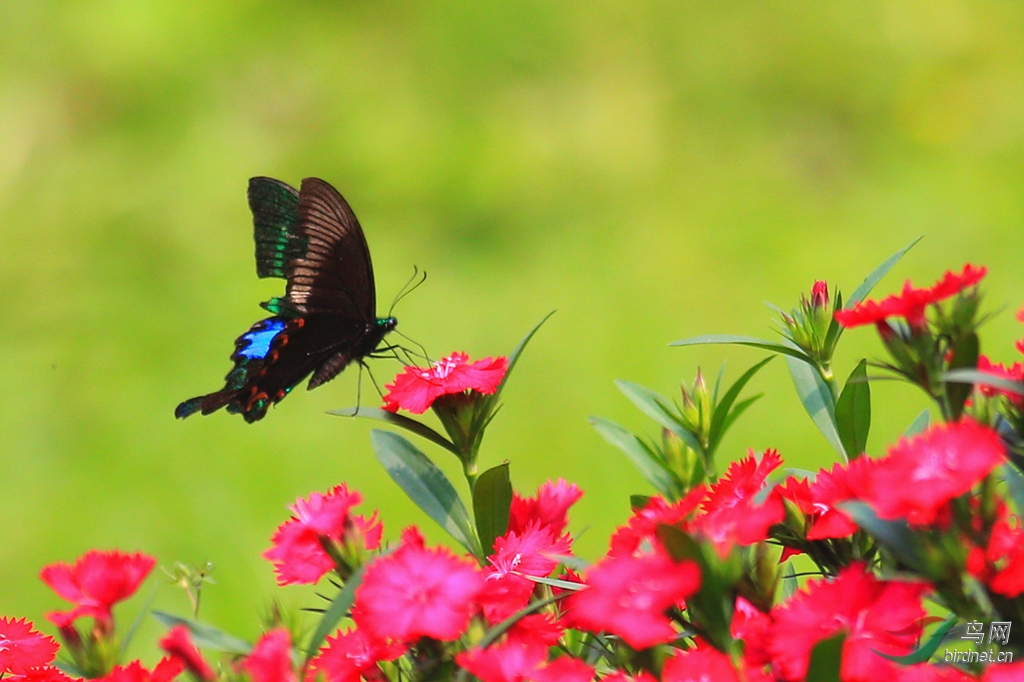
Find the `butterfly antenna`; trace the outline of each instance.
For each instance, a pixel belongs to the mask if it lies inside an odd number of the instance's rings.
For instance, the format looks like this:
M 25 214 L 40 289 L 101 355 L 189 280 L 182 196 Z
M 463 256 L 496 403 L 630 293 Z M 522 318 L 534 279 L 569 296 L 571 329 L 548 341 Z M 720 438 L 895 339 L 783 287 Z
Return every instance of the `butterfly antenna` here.
M 425 282 L 427 278 L 427 271 L 421 271 L 414 264 L 414 271 L 412 275 L 398 292 L 389 309 L 388 316 L 392 316 L 391 315 L 398 302 Z
M 429 355 L 423 345 L 394 328 L 393 332 L 415 345 L 421 352 L 415 355 L 428 362 L 431 362 Z M 403 350 L 408 354 L 411 352 L 403 347 Z

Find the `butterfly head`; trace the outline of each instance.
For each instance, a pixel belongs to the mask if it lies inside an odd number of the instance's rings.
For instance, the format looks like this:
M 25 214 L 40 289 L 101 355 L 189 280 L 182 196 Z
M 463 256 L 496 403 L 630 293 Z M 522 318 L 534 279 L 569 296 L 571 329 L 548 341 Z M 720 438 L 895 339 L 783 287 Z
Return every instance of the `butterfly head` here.
M 376 324 L 377 330 L 383 335 L 395 329 L 398 323 L 397 318 L 393 316 L 390 316 L 386 318 L 376 318 Z

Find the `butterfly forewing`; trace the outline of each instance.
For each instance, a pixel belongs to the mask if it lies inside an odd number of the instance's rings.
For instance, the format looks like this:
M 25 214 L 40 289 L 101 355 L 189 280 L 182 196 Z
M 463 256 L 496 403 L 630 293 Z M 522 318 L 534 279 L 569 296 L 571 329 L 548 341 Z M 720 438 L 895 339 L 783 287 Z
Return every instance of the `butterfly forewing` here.
M 297 309 L 305 313 L 329 312 L 371 324 L 375 318 L 375 292 L 371 260 L 363 232 L 352 210 L 342 196 L 327 183 L 316 178 L 306 178 L 302 183 L 299 198 L 299 220 L 295 231 L 302 237 L 308 239 L 304 255 L 289 262 L 287 270 L 287 299 Z

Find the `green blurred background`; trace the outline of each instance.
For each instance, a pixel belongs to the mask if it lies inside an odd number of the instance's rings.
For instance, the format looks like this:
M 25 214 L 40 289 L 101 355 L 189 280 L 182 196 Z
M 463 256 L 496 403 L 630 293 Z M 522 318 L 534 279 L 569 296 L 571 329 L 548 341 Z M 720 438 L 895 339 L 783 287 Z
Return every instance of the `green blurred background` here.
M 380 308 L 386 308 L 416 264 L 430 279 L 396 309 L 401 328 L 437 356 L 462 349 L 475 357 L 505 353 L 549 310 L 559 309 L 524 355 L 484 445 L 484 466 L 511 459 L 514 484 L 527 493 L 548 478 L 566 477 L 587 491 L 573 514 L 580 554 L 594 559 L 628 512 L 628 493 L 651 491 L 621 455 L 590 430 L 587 415 L 603 415 L 638 431 L 656 432 L 614 388 L 614 378 L 632 379 L 670 395 L 701 366 L 713 374 L 725 358 L 730 379 L 762 356 L 752 349 L 667 349 L 668 341 L 712 331 L 770 335 L 768 301 L 789 309 L 817 277 L 850 292 L 873 267 L 919 234 L 926 237 L 874 292 L 893 292 L 907 276 L 924 285 L 968 261 L 988 265 L 988 308 L 1008 307 L 985 330 L 983 350 L 998 360 L 1013 360 L 1012 341 L 1024 331 L 1011 314 L 1024 300 L 1024 5 L 1007 2 L 711 3 L 677 2 L 228 2 L 6 0 L 0 4 L 0 377 L 0 613 L 34 618 L 64 605 L 35 578 L 40 567 L 95 547 L 144 550 L 163 563 L 213 561 L 217 583 L 204 594 L 203 617 L 250 639 L 272 597 L 293 608 L 317 603 L 307 590 L 275 590 L 270 565 L 258 557 L 293 499 L 347 480 L 382 515 L 388 537 L 417 522 L 434 542 L 443 536 L 399 494 L 371 454 L 368 423 L 324 415 L 357 399 L 354 370 L 315 392 L 298 391 L 255 426 L 224 413 L 177 422 L 171 413 L 180 400 L 221 387 L 234 337 L 262 315 L 256 303 L 282 291 L 280 281 L 256 279 L 245 183 L 256 174 L 297 182 L 320 175 L 342 190 L 362 220 L 374 257 Z M 720 458 L 776 446 L 792 466 L 816 469 L 836 456 L 802 413 L 781 362 L 774 362 L 749 387 L 767 394 L 730 433 Z M 904 384 L 878 383 L 871 452 L 879 453 L 926 404 Z M 870 329 L 844 336 L 837 369 L 844 377 L 859 357 L 882 355 Z M 185 613 L 185 597 L 166 587 L 156 596 L 159 607 Z M 395 362 L 377 361 L 373 371 L 383 383 L 399 369 Z M 422 445 L 455 475 L 443 452 Z M 363 401 L 377 399 L 364 380 Z

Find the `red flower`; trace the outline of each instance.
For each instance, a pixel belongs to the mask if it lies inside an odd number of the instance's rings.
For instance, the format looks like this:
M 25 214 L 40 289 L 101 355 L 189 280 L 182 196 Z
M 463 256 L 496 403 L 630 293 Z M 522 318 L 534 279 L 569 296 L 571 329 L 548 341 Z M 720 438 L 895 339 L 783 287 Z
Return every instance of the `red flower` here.
M 588 587 L 569 597 L 572 619 L 577 626 L 594 631 L 608 631 L 618 635 L 636 649 L 645 648 L 674 639 L 678 633 L 664 612 L 695 592 L 700 586 L 700 572 L 695 563 L 688 561 L 677 563 L 659 552 L 639 557 L 626 556 L 606 558 L 589 570 L 586 575 Z
M 150 673 L 137 659 L 126 666 L 117 666 L 102 678 L 102 682 L 169 682 L 179 675 L 184 669 L 183 664 L 177 659 L 169 657 L 164 657 Z
M 253 682 L 295 682 L 296 676 L 292 668 L 290 635 L 286 629 L 275 629 L 262 636 L 242 665 L 252 678 Z
M 1006 663 L 986 666 L 981 678 L 981 682 L 1018 682 L 1024 678 L 1024 663 Z
M 371 550 L 379 547 L 382 529 L 374 514 L 370 519 L 350 513 L 351 508 L 363 502 L 359 492 L 350 492 L 343 483 L 331 489 L 327 494 L 313 493 L 305 500 L 300 499 L 290 508 L 295 515 L 279 527 L 272 538 L 272 547 L 262 555 L 273 563 L 279 585 L 315 583 L 327 573 L 335 568 L 333 561 L 323 548 L 322 541 L 342 542 L 351 541 Z
M 767 651 L 767 637 L 772 624 L 771 616 L 759 610 L 743 597 L 739 595 L 736 599 L 733 618 L 730 627 L 730 633 L 734 639 L 744 642 L 744 660 L 750 667 L 762 667 L 770 663 L 771 658 Z
M 440 396 L 473 391 L 483 394 L 494 394 L 508 370 L 508 361 L 506 357 L 486 358 L 470 364 L 468 354 L 456 352 L 432 365 L 429 369 L 408 366 L 392 382 L 384 387 L 389 391 L 384 397 L 384 410 L 395 412 L 400 408 L 416 414 L 423 414 Z
M 456 655 L 456 662 L 484 682 L 590 682 L 594 676 L 594 669 L 579 660 L 566 657 L 559 658 L 543 666 L 549 650 L 545 645 L 510 638 L 507 642 L 484 649 L 475 649 Z
M 522 532 L 527 526 L 536 521 L 542 526 L 549 527 L 553 536 L 562 535 L 567 525 L 567 513 L 569 508 L 582 497 L 583 491 L 575 484 L 571 484 L 560 478 L 556 482 L 548 481 L 541 485 L 535 497 L 525 498 L 514 492 L 510 513 L 508 531 Z
M 59 647 L 52 638 L 34 630 L 33 624 L 24 619 L 17 620 L 9 617 L 0 617 L 0 677 L 10 674 L 24 674 L 31 669 L 48 665 L 55 657 Z
M 73 567 L 61 562 L 44 567 L 40 574 L 41 579 L 62 598 L 77 605 L 75 609 L 65 612 L 51 612 L 45 617 L 60 628 L 68 627 L 77 618 L 87 616 L 95 617 L 98 627 L 105 630 L 113 626 L 112 606 L 134 594 L 156 564 L 156 559 L 140 553 L 127 554 L 116 551 L 103 552 L 91 550 L 77 560 Z
M 217 675 L 205 661 L 198 650 L 192 642 L 188 629 L 181 624 L 171 629 L 165 637 L 159 641 L 160 647 L 174 659 L 178 660 L 194 677 L 205 682 L 211 682 L 216 679 Z
M 358 627 L 377 639 L 389 639 L 406 642 L 425 636 L 445 641 L 457 639 L 466 628 L 476 607 L 476 599 L 484 588 L 484 577 L 473 563 L 459 558 L 444 548 L 429 550 L 406 534 L 402 546 L 392 554 L 378 559 L 366 568 L 363 580 L 356 593 L 353 616 Z
M 694 519 L 693 528 L 712 542 L 721 555 L 727 555 L 734 544 L 750 545 L 766 539 L 769 527 L 784 520 L 785 512 L 779 493 L 775 490 L 759 505 L 754 500 L 763 487 L 768 475 L 783 462 L 777 451 L 768 448 L 758 462 L 751 451 L 750 456 L 731 464 L 721 479 L 713 485 L 702 505 L 702 513 Z
M 642 672 L 636 676 L 630 676 L 622 672 L 617 672 L 602 679 L 602 682 L 658 682 L 653 676 L 646 672 Z
M 829 303 L 829 297 L 827 283 L 828 282 L 819 280 L 814 282 L 812 289 L 811 304 L 813 308 L 826 308 Z
M 904 317 L 911 326 L 918 327 L 925 325 L 925 310 L 927 306 L 958 294 L 966 288 L 977 284 L 985 275 L 987 271 L 985 267 L 977 267 L 967 264 L 959 275 L 950 271 L 931 288 L 917 289 L 912 287 L 910 280 L 906 281 L 903 290 L 899 296 L 891 295 L 880 302 L 864 301 L 853 307 L 836 312 L 835 317 L 843 327 L 849 328 L 873 323 L 879 324 L 889 317 Z
M 786 680 L 803 680 L 806 674 L 811 651 L 816 643 L 841 631 L 847 633 L 843 647 L 841 676 L 844 682 L 870 682 L 880 679 L 891 679 L 896 674 L 897 666 L 872 650 L 891 655 L 904 655 L 912 649 L 915 643 L 914 629 L 908 629 L 909 634 L 897 634 L 926 615 L 921 605 L 921 596 L 928 586 L 922 583 L 878 581 L 862 564 L 853 564 L 831 580 L 814 580 L 783 604 L 772 610 L 773 625 L 768 644 L 768 649 L 778 670 Z
M 611 538 L 609 556 L 630 556 L 637 552 L 645 540 L 654 542 L 658 525 L 667 525 L 681 527 L 685 526 L 687 520 L 699 507 L 706 495 L 708 489 L 702 484 L 694 488 L 681 501 L 671 504 L 659 496 L 652 497 L 642 509 L 635 511 L 626 526 L 618 528 Z
M 807 534 L 807 540 L 816 540 L 847 537 L 853 534 L 858 528 L 845 512 L 838 509 L 837 505 L 841 502 L 857 498 L 860 487 L 857 482 L 870 475 L 870 471 L 876 462 L 866 457 L 860 457 L 850 462 L 846 467 L 836 463 L 831 470 L 821 470 L 810 488 L 811 497 L 814 509 L 812 524 Z
M 861 497 L 870 503 L 882 519 L 906 518 L 913 524 L 922 525 L 932 523 L 947 502 L 969 491 L 994 468 L 1005 461 L 1004 447 L 998 435 L 993 430 L 967 419 L 955 423 L 936 426 L 912 438 L 903 438 L 889 450 L 888 456 L 877 461 L 866 476 Z
M 404 653 L 404 646 L 373 640 L 360 630 L 350 630 L 326 639 L 326 645 L 310 663 L 310 674 L 306 679 L 312 679 L 321 674 L 325 677 L 327 682 L 360 682 L 365 679 L 370 682 L 387 682 L 378 665 L 382 661 L 392 661 Z
M 678 651 L 666 661 L 662 675 L 663 682 L 740 682 L 740 678 L 729 656 L 708 646 L 701 646 L 696 649 L 685 652 Z
M 520 534 L 510 530 L 505 536 L 497 538 L 495 542 L 495 553 L 488 558 L 491 566 L 485 569 L 486 587 L 479 599 L 488 622 L 493 624 L 505 619 L 526 606 L 536 584 L 523 576 L 546 577 L 557 567 L 559 561 L 557 557 L 570 555 L 571 549 L 571 538 L 567 535 L 557 538 L 553 537 L 550 528 L 540 527 L 536 522 L 526 527 Z

